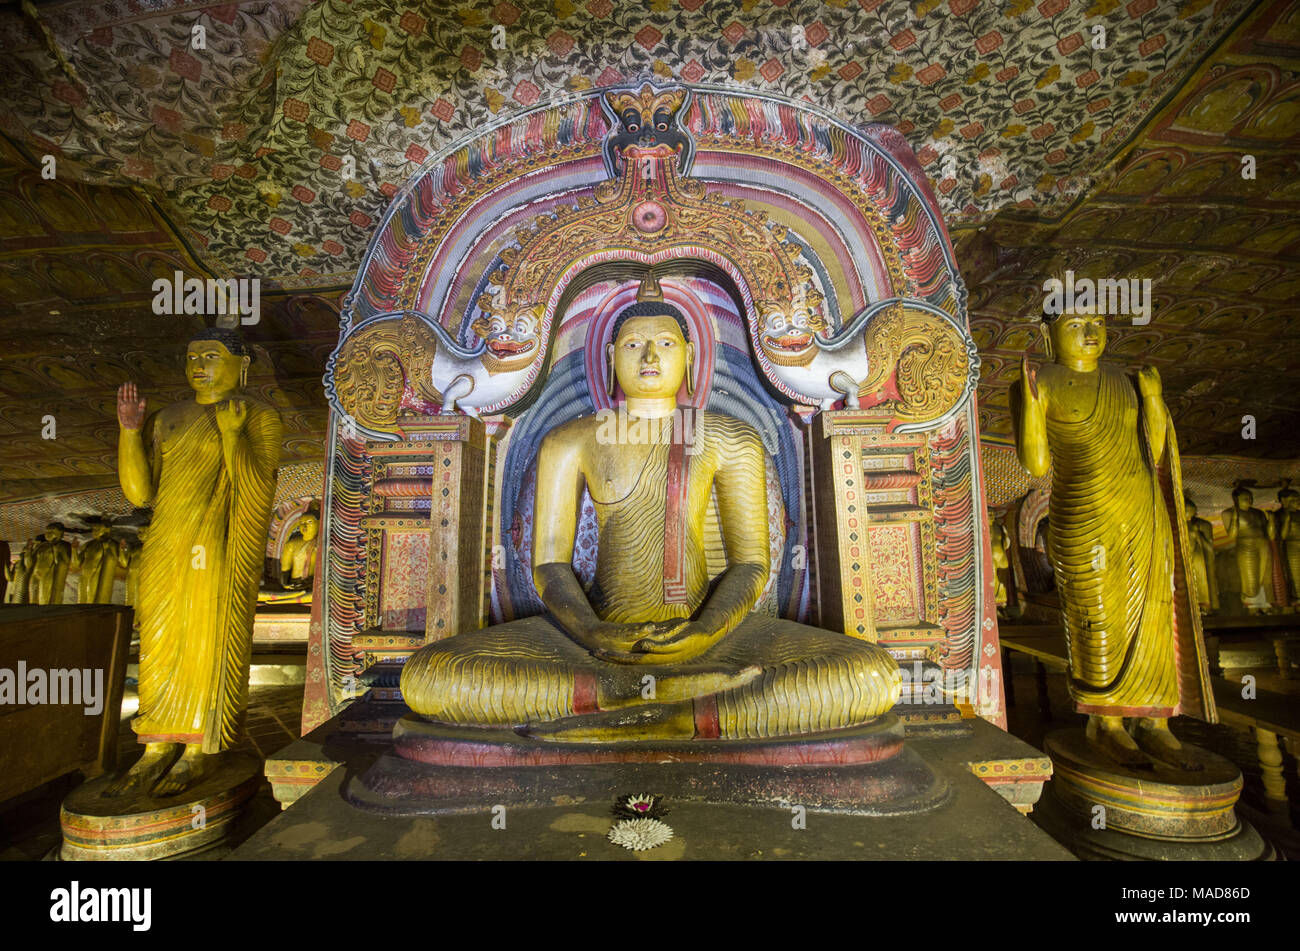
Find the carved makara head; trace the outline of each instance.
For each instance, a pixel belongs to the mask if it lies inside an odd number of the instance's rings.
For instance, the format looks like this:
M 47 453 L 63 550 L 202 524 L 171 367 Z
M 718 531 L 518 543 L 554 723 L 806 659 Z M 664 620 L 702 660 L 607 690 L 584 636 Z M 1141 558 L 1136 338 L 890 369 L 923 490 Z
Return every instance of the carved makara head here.
M 759 335 L 760 343 L 767 357 L 775 364 L 781 366 L 802 366 L 808 364 L 816 355 L 815 337 L 816 327 L 810 311 L 805 307 L 799 307 L 788 301 L 778 302 L 769 301 L 760 304 L 759 309 L 762 325 Z
M 517 310 L 511 318 L 498 313 L 490 313 L 473 321 L 472 331 L 485 341 L 486 350 L 482 358 L 484 367 L 492 374 L 518 370 L 528 365 L 534 357 L 540 342 L 538 335 L 540 323 L 536 307 L 528 306 Z
M 690 93 L 684 88 L 657 89 L 647 82 L 638 91 L 616 90 L 605 93 L 603 101 L 612 123 L 606 142 L 606 156 L 609 169 L 615 176 L 623 170 L 624 151 L 631 146 L 647 150 L 665 145 L 676 153 L 679 174 L 687 174 L 693 154 L 693 142 L 679 124 L 680 115 Z

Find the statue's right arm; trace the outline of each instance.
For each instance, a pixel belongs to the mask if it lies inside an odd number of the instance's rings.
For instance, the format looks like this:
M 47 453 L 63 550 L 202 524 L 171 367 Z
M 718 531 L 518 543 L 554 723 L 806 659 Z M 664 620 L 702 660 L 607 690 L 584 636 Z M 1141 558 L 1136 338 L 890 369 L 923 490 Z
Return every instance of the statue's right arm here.
M 120 426 L 118 452 L 118 465 L 119 479 L 124 495 L 134 506 L 145 507 L 151 503 L 153 496 L 153 479 L 143 439 L 145 400 L 140 398 L 135 383 L 126 383 L 119 388 L 117 413 Z
M 1226 540 L 1231 544 L 1235 544 L 1237 533 L 1238 524 L 1237 517 L 1237 510 L 1234 504 L 1233 508 L 1226 510 L 1222 513 L 1222 518 L 1225 530 Z
M 1046 427 L 1046 393 L 1039 389 L 1040 382 L 1031 368 L 1027 357 L 1022 359 L 1020 380 L 1012 386 L 1011 402 L 1013 429 L 1018 458 L 1024 468 L 1034 477 L 1043 477 L 1050 469 L 1051 459 Z

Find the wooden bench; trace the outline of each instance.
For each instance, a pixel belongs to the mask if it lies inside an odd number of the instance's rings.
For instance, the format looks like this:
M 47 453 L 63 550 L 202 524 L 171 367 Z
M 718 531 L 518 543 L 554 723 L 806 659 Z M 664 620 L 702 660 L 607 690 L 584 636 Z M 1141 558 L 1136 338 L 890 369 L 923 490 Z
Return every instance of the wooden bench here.
M 1219 671 L 1218 646 L 1220 641 L 1234 643 L 1258 639 L 1264 639 L 1272 642 L 1280 675 L 1286 679 L 1294 679 L 1295 675 L 1291 658 L 1291 649 L 1294 642 L 1300 639 L 1300 614 L 1278 614 L 1250 616 L 1226 616 L 1208 615 L 1201 619 L 1206 638 L 1207 649 L 1210 655 L 1212 671 Z

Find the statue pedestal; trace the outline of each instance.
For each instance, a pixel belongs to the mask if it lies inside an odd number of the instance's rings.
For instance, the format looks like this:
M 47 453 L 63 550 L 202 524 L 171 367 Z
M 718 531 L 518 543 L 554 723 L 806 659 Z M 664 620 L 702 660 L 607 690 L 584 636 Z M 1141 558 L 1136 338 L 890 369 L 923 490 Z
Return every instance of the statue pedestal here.
M 178 796 L 162 798 L 141 794 L 119 798 L 103 798 L 102 793 L 108 788 L 112 777 L 104 777 L 84 784 L 72 792 L 62 804 L 60 819 L 64 838 L 59 857 L 64 860 L 154 860 L 176 858 L 216 846 L 230 837 L 244 808 L 262 782 L 262 762 L 249 753 L 229 753 L 219 759 L 210 775 Z
M 1242 788 L 1242 775 L 1235 765 L 1221 756 L 1196 747 L 1187 747 L 1204 769 L 1187 771 L 1157 763 L 1153 770 L 1130 769 L 1112 762 L 1092 749 L 1082 728 L 1052 732 L 1043 743 L 1053 763 L 1053 776 L 1034 814 L 1039 824 L 1083 858 L 1150 860 L 1253 860 L 1274 858 L 1274 850 L 1250 825 L 1237 818 L 1234 808 Z
M 521 807 L 549 806 L 561 801 L 612 800 L 622 789 L 671 794 L 678 801 L 751 805 L 790 804 L 811 810 L 877 816 L 912 814 L 935 808 L 947 798 L 948 786 L 912 751 L 903 747 L 903 726 L 894 715 L 884 715 L 874 723 L 855 729 L 765 741 L 695 740 L 585 744 L 529 740 L 508 731 L 456 728 L 405 717 L 394 731 L 395 755 L 387 755 L 345 787 L 345 799 L 362 809 L 388 815 L 434 815 L 478 812 L 486 802 Z
M 652 776 L 635 772 L 652 766 L 599 765 L 607 785 L 586 799 L 567 798 L 573 791 L 557 785 L 548 791 L 545 805 L 520 808 L 493 793 L 513 786 L 521 769 L 479 769 L 496 777 L 495 787 L 464 812 L 398 817 L 356 808 L 347 801 L 343 788 L 374 761 L 360 749 L 337 750 L 339 766 L 237 848 L 230 857 L 235 860 L 401 859 L 583 860 L 652 861 L 679 859 L 888 860 L 1071 861 L 1071 854 L 974 774 L 971 759 L 988 760 L 1018 742 L 987 724 L 970 738 L 907 739 L 907 745 L 949 790 L 944 800 L 928 811 L 886 817 L 817 811 L 808 806 L 802 819 L 788 802 L 777 798 L 750 805 L 692 800 L 691 789 L 676 781 L 678 764 L 665 764 Z M 675 831 L 670 842 L 646 852 L 631 852 L 608 841 L 615 796 L 648 792 L 662 795 L 668 811 L 663 820 Z M 789 776 L 799 767 L 767 768 L 765 772 Z

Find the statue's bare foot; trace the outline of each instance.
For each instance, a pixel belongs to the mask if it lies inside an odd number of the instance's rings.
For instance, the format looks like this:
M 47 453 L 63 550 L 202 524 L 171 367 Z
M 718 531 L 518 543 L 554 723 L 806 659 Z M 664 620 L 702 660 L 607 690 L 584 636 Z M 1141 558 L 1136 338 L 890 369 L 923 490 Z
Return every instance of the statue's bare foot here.
M 180 747 L 178 743 L 148 743 L 143 755 L 127 772 L 113 781 L 101 795 L 105 798 L 119 798 L 146 792 L 166 770 Z
M 197 745 L 187 745 L 185 751 L 172 767 L 153 789 L 153 794 L 158 797 L 165 797 L 175 795 L 192 786 L 207 775 L 210 769 L 212 755 L 203 753 Z
M 1099 753 L 1115 763 L 1133 769 L 1152 769 L 1155 763 L 1140 749 L 1135 741 L 1122 726 L 1122 718 L 1107 718 L 1107 722 L 1101 722 L 1100 717 L 1090 717 L 1086 733 L 1089 744 Z
M 1157 761 L 1184 771 L 1197 771 L 1203 769 L 1203 764 L 1197 761 L 1187 748 L 1173 735 L 1164 719 L 1143 718 L 1135 729 L 1134 738 L 1140 748 Z
M 599 702 L 601 710 L 614 710 L 643 705 L 647 703 L 670 704 L 719 693 L 745 685 L 762 674 L 762 666 L 754 665 L 743 668 L 684 665 L 680 667 L 621 667 L 611 669 L 610 676 L 602 678 Z

